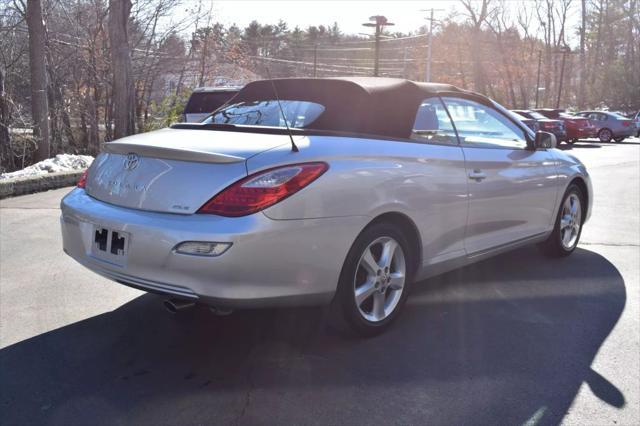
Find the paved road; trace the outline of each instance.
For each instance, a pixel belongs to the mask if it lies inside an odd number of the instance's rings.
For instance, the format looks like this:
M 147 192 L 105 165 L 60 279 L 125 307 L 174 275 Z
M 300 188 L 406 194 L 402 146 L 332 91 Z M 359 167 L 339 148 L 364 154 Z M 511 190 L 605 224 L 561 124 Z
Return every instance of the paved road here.
M 582 243 L 571 258 L 549 262 L 530 247 L 416 285 L 404 314 L 387 334 L 368 340 L 356 340 L 325 328 L 322 309 L 238 312 L 228 317 L 215 317 L 200 311 L 179 320 L 166 314 L 159 298 L 109 282 L 83 269 L 61 252 L 57 206 L 66 189 L 0 201 L 0 424 L 354 424 L 514 424 L 637 425 L 640 420 L 640 315 L 639 308 L 640 226 L 640 141 L 617 144 L 580 143 L 571 151 L 589 166 L 594 182 L 596 201 L 593 216 L 585 229 Z

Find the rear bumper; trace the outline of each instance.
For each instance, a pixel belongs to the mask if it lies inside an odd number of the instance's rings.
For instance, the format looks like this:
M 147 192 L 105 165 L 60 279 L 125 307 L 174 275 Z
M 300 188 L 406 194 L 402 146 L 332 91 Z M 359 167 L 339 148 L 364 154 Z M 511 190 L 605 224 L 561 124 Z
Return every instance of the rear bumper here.
M 614 137 L 631 137 L 636 135 L 638 131 L 635 127 L 629 126 L 628 127 L 623 129 L 614 131 Z
M 591 128 L 575 129 L 568 130 L 568 138 L 571 139 L 577 139 L 592 138 L 597 136 L 597 133 L 595 127 Z
M 261 213 L 239 218 L 228 218 L 210 215 L 183 215 L 142 211 L 119 207 L 99 201 L 89 196 L 81 189 L 75 189 L 61 201 L 61 221 L 64 251 L 87 268 L 114 281 L 144 290 L 226 307 L 238 308 L 261 307 L 327 303 L 333 296 L 345 257 L 357 235 L 367 222 L 367 218 L 359 216 L 335 218 L 295 220 L 272 220 Z M 129 234 L 126 260 L 120 266 L 96 256 L 93 239 L 96 226 Z M 175 252 L 176 245 L 185 241 L 208 241 L 233 243 L 227 251 L 218 257 L 186 255 Z

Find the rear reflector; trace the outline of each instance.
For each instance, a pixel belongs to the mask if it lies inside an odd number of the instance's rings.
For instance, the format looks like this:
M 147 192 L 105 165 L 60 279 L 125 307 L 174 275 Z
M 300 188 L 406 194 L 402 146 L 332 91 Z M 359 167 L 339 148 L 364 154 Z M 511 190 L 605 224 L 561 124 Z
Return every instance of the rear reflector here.
M 215 196 L 199 209 L 197 213 L 212 214 L 233 217 L 243 216 L 255 213 L 275 204 L 292 195 L 306 186 L 322 175 L 328 168 L 328 164 L 321 162 L 289 165 L 270 169 L 247 177 L 233 184 Z
M 87 177 L 88 173 L 88 169 L 82 173 L 82 174 L 77 183 L 77 187 L 80 188 L 85 188 L 86 184 Z
M 184 254 L 202 256 L 208 256 L 212 257 L 219 256 L 225 252 L 231 245 L 231 243 L 210 242 L 188 241 L 180 244 L 175 247 L 176 253 Z

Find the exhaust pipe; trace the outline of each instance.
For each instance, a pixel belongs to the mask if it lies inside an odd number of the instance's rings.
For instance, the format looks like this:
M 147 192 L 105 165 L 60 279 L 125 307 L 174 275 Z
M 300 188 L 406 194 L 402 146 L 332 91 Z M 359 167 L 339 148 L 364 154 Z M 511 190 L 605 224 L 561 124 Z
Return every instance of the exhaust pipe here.
M 169 312 L 173 314 L 177 314 L 178 312 L 186 310 L 195 307 L 195 302 L 186 300 L 178 299 L 168 299 L 163 302 L 165 309 Z
M 209 306 L 209 309 L 212 314 L 219 316 L 227 316 L 233 313 L 233 309 L 217 307 L 213 306 Z

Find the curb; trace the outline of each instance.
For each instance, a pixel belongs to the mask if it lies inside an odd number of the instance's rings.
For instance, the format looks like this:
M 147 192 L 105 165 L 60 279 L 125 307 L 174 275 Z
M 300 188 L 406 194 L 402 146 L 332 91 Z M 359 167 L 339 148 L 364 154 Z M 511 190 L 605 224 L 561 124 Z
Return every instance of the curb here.
M 44 175 L 35 176 L 0 180 L 0 199 L 50 190 L 75 185 L 82 174 L 85 170 L 78 170 L 80 171 L 51 173 Z

